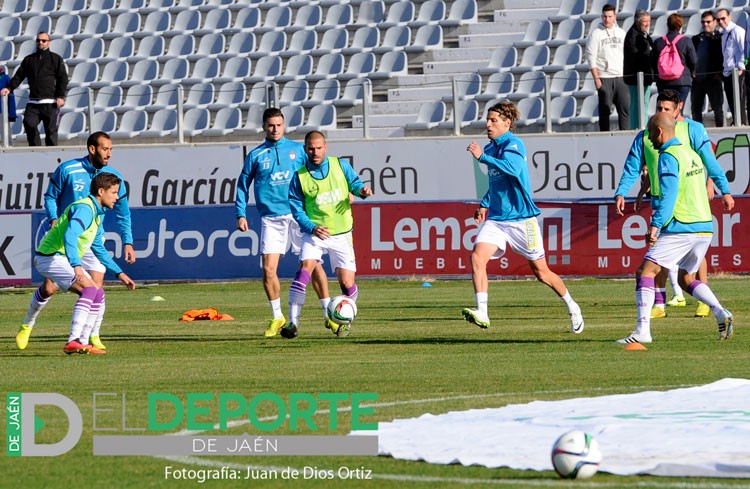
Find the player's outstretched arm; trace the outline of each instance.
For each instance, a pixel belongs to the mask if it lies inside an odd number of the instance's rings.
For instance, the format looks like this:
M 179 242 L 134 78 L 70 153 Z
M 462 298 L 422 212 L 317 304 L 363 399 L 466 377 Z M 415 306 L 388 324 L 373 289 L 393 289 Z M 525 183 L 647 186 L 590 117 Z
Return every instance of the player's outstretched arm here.
M 134 281 L 125 273 L 124 272 L 120 272 L 117 276 L 120 281 L 130 290 L 134 290 L 136 289 L 136 285 Z

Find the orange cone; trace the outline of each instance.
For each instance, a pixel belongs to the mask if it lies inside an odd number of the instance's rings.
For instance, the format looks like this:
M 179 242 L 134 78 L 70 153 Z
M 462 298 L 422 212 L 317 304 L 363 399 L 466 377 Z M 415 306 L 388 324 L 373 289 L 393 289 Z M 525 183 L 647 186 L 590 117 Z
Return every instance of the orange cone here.
M 636 342 L 637 343 L 631 343 L 626 345 L 624 349 L 628 351 L 637 351 L 648 350 L 645 346 L 640 343 Z

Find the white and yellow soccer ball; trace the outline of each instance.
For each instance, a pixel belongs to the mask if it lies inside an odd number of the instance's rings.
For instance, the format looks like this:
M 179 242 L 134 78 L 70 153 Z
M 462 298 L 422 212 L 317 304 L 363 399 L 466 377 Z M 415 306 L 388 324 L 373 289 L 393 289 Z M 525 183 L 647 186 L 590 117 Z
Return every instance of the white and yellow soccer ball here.
M 357 314 L 357 306 L 353 299 L 345 295 L 340 295 L 331 299 L 328 305 L 328 316 L 330 320 L 339 325 L 349 325 L 355 318 Z
M 579 430 L 574 430 L 566 433 L 559 437 L 553 446 L 551 456 L 552 463 L 555 470 L 560 477 L 570 479 L 586 479 L 592 477 L 598 470 L 602 460 L 602 455 L 598 443 L 591 435 Z

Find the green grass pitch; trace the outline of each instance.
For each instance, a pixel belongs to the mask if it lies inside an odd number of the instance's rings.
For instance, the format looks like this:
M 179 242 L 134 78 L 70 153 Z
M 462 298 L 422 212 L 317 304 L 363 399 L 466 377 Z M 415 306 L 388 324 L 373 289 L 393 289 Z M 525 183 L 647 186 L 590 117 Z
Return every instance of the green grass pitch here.
M 580 336 L 571 335 L 565 307 L 552 291 L 531 280 L 490 282 L 490 330 L 481 330 L 461 320 L 461 308 L 474 305 L 470 280 L 432 281 L 432 287 L 420 287 L 422 280 L 360 280 L 359 315 L 348 338 L 338 339 L 323 327 L 322 313 L 312 289 L 302 316 L 299 339 L 263 338 L 270 312 L 260 282 L 144 286 L 131 293 L 116 285 L 107 289 L 107 315 L 102 333 L 109 354 L 100 356 L 63 355 L 74 296 L 60 293 L 40 316 L 26 351 L 17 350 L 13 339 L 34 289 L 6 289 L 0 293 L 4 339 L 0 346 L 2 392 L 60 392 L 78 404 L 85 424 L 82 437 L 74 449 L 59 457 L 2 457 L 1 488 L 140 488 L 163 487 L 312 488 L 601 487 L 707 488 L 747 487 L 747 480 L 638 477 L 618 477 L 601 473 L 584 482 L 560 481 L 554 473 L 406 462 L 385 457 L 210 457 L 199 457 L 204 466 L 147 456 L 92 457 L 92 437 L 95 433 L 92 424 L 92 393 L 127 393 L 126 413 L 97 419 L 117 424 L 120 416 L 130 425 L 146 425 L 145 401 L 148 392 L 169 392 L 183 397 L 190 392 L 237 392 L 249 397 L 265 391 L 285 396 L 292 392 L 377 392 L 378 398 L 370 422 L 527 402 L 665 389 L 709 383 L 725 377 L 750 377 L 750 336 L 744 331 L 750 312 L 746 277 L 713 278 L 711 287 L 735 316 L 735 337 L 718 342 L 714 318 L 692 318 L 695 302 L 689 299 L 688 308 L 669 308 L 670 317 L 653 321 L 654 342 L 647 351 L 629 352 L 613 343 L 635 327 L 634 280 L 572 279 L 566 283 L 585 314 L 587 330 Z M 224 466 L 254 466 L 257 470 L 312 467 L 325 470 L 343 467 L 371 470 L 372 480 L 185 481 L 164 479 L 165 467 L 195 469 Z M 232 315 L 236 321 L 177 322 L 184 310 L 211 307 Z M 335 433 L 324 427 L 315 434 L 347 434 L 351 421 L 345 411 Z M 65 434 L 66 426 L 48 426 L 44 432 L 49 444 Z M 248 425 L 203 434 L 240 435 Z M 282 283 L 282 297 L 286 300 L 289 282 Z M 287 425 L 275 434 L 289 434 Z

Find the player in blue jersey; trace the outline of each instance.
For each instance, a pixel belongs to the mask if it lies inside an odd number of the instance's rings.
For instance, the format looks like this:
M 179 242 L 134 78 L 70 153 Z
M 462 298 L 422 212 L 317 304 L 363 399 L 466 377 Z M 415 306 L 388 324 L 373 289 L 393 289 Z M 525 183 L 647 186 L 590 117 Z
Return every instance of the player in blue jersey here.
M 675 133 L 677 138 L 685 145 L 689 145 L 701 158 L 708 171 L 707 190 L 708 194 L 712 199 L 714 183 L 723 195 L 731 197 L 727 180 L 723 172 L 712 172 L 711 168 L 721 170 L 713 152 L 710 140 L 703 124 L 681 116 L 682 103 L 677 92 L 668 89 L 660 92 L 657 98 L 656 112 L 670 114 L 677 122 Z M 624 215 L 625 197 L 633 185 L 640 177 L 641 169 L 645 167 L 649 176 L 648 184 L 652 198 L 652 207 L 657 204 L 660 193 L 656 168 L 658 152 L 647 138 L 648 131 L 641 131 L 636 135 L 626 159 L 621 178 L 615 194 L 615 210 L 620 215 Z M 664 268 L 656 279 L 656 295 L 655 304 L 651 318 L 666 317 L 665 307 L 666 299 L 666 282 L 670 271 Z M 695 315 L 701 317 L 708 315 L 709 309 L 707 305 L 699 303 Z M 698 273 L 699 279 L 707 283 L 707 266 L 704 261 Z M 676 294 L 682 289 L 673 282 L 673 288 Z M 676 301 L 669 301 L 675 304 L 680 305 L 679 296 Z
M 281 330 L 282 337 L 291 338 L 297 337 L 300 314 L 305 301 L 307 284 L 315 267 L 320 265 L 324 253 L 328 251 L 333 271 L 337 276 L 342 293 L 356 302 L 358 295 L 358 288 L 355 282 L 356 266 L 352 232 L 354 224 L 350 199 L 350 194 L 365 198 L 373 194 L 372 190 L 363 183 L 349 163 L 327 154 L 328 149 L 324 135 L 318 131 L 312 131 L 305 136 L 306 163 L 295 174 L 289 187 L 289 201 L 292 214 L 302 233 L 302 243 L 300 255 L 300 267 L 290 287 L 289 305 L 290 309 L 290 325 Z M 328 327 L 338 336 L 348 336 L 350 325 L 328 323 Z
M 733 315 L 722 306 L 707 284 L 695 277 L 712 239 L 713 223 L 705 182 L 707 172 L 714 178 L 723 173 L 717 163 L 702 161 L 699 155 L 675 136 L 675 120 L 669 113 L 658 113 L 650 119 L 648 127 L 648 138 L 659 153 L 657 168 L 660 192 L 651 220 L 646 239 L 650 247 L 636 274 L 637 326 L 629 336 L 616 341 L 622 344 L 652 342 L 650 326 L 651 310 L 655 296 L 655 278 L 663 268 L 678 268 L 680 284 L 687 292 L 709 306 L 717 320 L 719 339 L 729 339 L 732 334 Z M 734 202 L 730 194 L 724 200 L 725 208 L 731 208 Z
M 45 208 L 50 227 L 54 226 L 63 211 L 72 203 L 88 196 L 92 180 L 98 173 L 112 173 L 124 182 L 122 175 L 108 164 L 112 154 L 112 143 L 109 135 L 103 132 L 94 132 L 87 139 L 87 156 L 61 163 L 52 174 L 44 196 Z M 16 336 L 17 347 L 24 350 L 27 346 L 29 338 L 38 316 L 58 288 L 52 280 L 45 279 L 43 284 L 33 294 L 28 311 Z M 118 186 L 118 199 L 113 208 L 116 218 L 118 232 L 123 243 L 125 261 L 131 265 L 136 259 L 134 250 L 127 190 L 124 183 Z M 103 290 L 104 279 L 106 268 L 92 251 L 88 251 L 82 258 L 83 267 L 90 275 L 99 288 Z M 100 330 L 105 310 L 105 303 L 103 298 L 101 308 L 91 336 L 91 343 L 102 351 L 106 349 L 100 338 Z
M 253 184 L 255 201 L 261 218 L 261 246 L 263 281 L 263 286 L 271 307 L 273 316 L 264 334 L 268 337 L 276 336 L 287 321 L 281 310 L 280 284 L 277 272 L 279 261 L 291 245 L 292 252 L 299 253 L 301 237 L 298 226 L 292 217 L 289 205 L 289 185 L 293 175 L 304 162 L 305 154 L 303 144 L 284 138 L 285 125 L 283 113 L 277 108 L 269 108 L 264 111 L 263 116 L 264 142 L 252 150 L 245 159 L 242 171 L 238 179 L 235 206 L 237 229 L 244 232 L 249 229 L 246 210 L 248 203 L 250 185 Z M 317 293 L 327 322 L 326 310 L 329 300 L 327 278 L 322 266 L 318 265 L 313 274 L 313 286 Z
M 537 279 L 554 290 L 568 308 L 571 332 L 578 334 L 584 330 L 584 320 L 579 306 L 572 298 L 561 278 L 549 269 L 537 219 L 540 211 L 532 200 L 526 150 L 522 140 L 512 133 L 519 116 L 518 108 L 511 102 L 505 101 L 496 104 L 489 109 L 487 116 L 487 132 L 490 142 L 483 149 L 474 141 L 466 148 L 478 162 L 488 166 L 489 189 L 475 215 L 475 219 L 482 224 L 476 239 L 471 257 L 472 277 L 476 297 L 477 309 L 465 308 L 462 312 L 466 320 L 482 328 L 490 327 L 488 312 L 488 284 L 487 265 L 490 260 L 504 256 L 507 244 L 517 253 L 526 258 L 531 269 Z
M 55 224 L 45 236 L 37 248 L 34 261 L 37 269 L 46 279 L 51 281 L 61 288 L 76 293 L 79 297 L 74 306 L 68 340 L 64 348 L 65 354 L 80 353 L 103 354 L 107 352 L 90 343 L 90 339 L 95 323 L 98 319 L 100 310 L 103 306 L 103 290 L 85 269 L 83 258 L 87 253 L 91 253 L 129 289 L 134 290 L 137 284 L 112 260 L 103 244 L 103 229 L 101 225 L 105 209 L 112 209 L 117 201 L 121 178 L 110 172 L 101 172 L 94 177 L 90 185 L 90 195 L 73 202 L 60 213 Z

